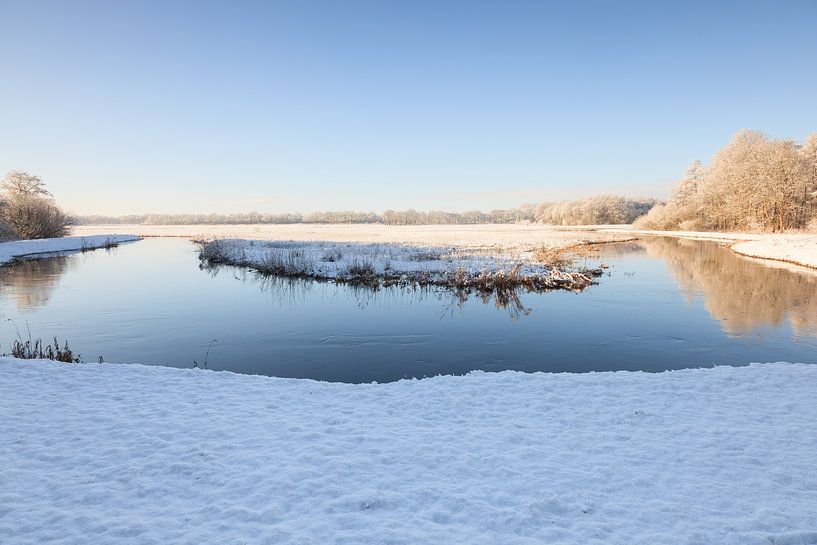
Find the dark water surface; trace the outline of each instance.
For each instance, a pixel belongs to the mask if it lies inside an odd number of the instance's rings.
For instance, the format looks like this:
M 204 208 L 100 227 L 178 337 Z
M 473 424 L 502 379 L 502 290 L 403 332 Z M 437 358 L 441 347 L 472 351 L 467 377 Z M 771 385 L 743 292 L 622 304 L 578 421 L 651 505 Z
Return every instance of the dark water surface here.
M 502 305 L 475 297 L 463 301 L 447 293 L 384 289 L 376 292 L 326 283 L 273 281 L 233 267 L 201 271 L 194 244 L 184 239 L 150 239 L 109 250 L 16 263 L 0 269 L 0 352 L 9 351 L 18 326 L 25 337 L 27 322 L 34 337 L 67 339 L 83 359 L 189 367 L 203 361 L 209 344 L 208 368 L 235 372 L 353 382 L 381 381 L 482 370 L 565 371 L 641 370 L 654 371 L 721 364 L 738 365 L 756 361 L 790 361 L 817 363 L 817 273 L 773 267 L 737 256 L 717 243 L 656 238 L 601 247 L 599 259 L 611 266 L 597 285 L 582 293 L 520 294 L 518 304 Z

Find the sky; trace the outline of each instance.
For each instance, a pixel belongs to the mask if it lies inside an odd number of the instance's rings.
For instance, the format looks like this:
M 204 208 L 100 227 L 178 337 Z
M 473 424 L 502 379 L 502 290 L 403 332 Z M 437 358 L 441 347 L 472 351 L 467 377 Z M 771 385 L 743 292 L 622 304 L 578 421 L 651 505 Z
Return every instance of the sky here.
M 164 213 L 405 209 L 486 210 L 607 193 L 664 197 L 692 159 L 707 160 L 742 127 L 800 141 L 817 126 L 817 0 L 762 2 L 544 2 L 349 1 L 339 2 L 73 1 L 0 0 L 0 174 L 19 169 L 41 176 L 62 206 L 77 214 Z

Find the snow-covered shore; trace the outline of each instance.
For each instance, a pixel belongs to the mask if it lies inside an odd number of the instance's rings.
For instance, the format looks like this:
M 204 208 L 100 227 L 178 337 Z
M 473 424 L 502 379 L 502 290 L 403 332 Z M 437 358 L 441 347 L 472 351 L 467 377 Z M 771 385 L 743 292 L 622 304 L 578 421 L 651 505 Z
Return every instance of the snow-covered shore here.
M 733 233 L 686 231 L 657 231 L 632 229 L 626 226 L 611 226 L 599 228 L 605 232 L 617 233 L 641 237 L 646 236 L 665 236 L 696 240 L 706 240 L 722 242 L 729 245 L 735 253 L 749 257 L 782 262 L 812 268 L 817 268 L 817 234 L 809 233 Z
M 817 365 L 773 364 L 656 373 L 532 374 L 509 372 L 358 385 L 130 365 L 100 364 L 72 365 L 0 358 L 0 542 L 18 545 L 50 542 L 62 544 L 291 543 L 493 544 L 497 543 L 803 545 L 817 542 Z
M 16 258 L 40 254 L 93 249 L 106 247 L 124 242 L 139 240 L 140 237 L 134 235 L 106 234 L 107 235 L 79 236 L 32 240 L 23 240 L 0 243 L 0 264 L 6 263 Z
M 809 237 L 798 237 L 786 236 L 741 242 L 735 244 L 731 247 L 734 252 L 745 256 L 791 263 L 817 269 L 817 235 Z

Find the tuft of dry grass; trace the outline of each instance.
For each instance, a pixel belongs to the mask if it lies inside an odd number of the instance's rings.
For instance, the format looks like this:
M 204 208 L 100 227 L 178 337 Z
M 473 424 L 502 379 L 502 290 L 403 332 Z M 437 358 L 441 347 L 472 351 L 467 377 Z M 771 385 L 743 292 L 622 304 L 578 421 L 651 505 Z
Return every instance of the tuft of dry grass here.
M 534 250 L 533 255 L 534 260 L 551 268 L 563 269 L 571 267 L 580 259 L 586 260 L 595 257 L 598 253 L 596 243 L 589 241 L 563 247 L 556 247 L 543 245 Z
M 569 255 L 570 248 L 559 247 L 555 247 L 543 245 L 535 250 L 533 253 L 534 260 L 549 267 L 562 268 L 572 265 L 574 258 Z
M 427 261 L 434 261 L 442 259 L 442 255 L 441 254 L 429 251 L 420 251 L 412 254 L 409 259 L 412 261 L 422 262 Z
M 81 358 L 79 354 L 75 355 L 68 345 L 67 340 L 61 348 L 56 336 L 53 339 L 53 344 L 44 344 L 40 338 L 33 341 L 30 328 L 27 323 L 28 339 L 23 339 L 20 330 L 15 321 L 11 319 L 6 319 L 14 325 L 17 333 L 17 339 L 13 342 L 11 354 L 2 354 L 20 359 L 46 359 L 68 363 L 81 363 Z
M 333 249 L 326 252 L 322 258 L 322 261 L 327 262 L 337 262 L 342 260 L 343 256 L 342 252 L 338 249 Z
M 379 276 L 373 263 L 365 259 L 355 258 L 349 265 L 345 274 L 339 278 L 342 282 L 354 285 L 368 286 L 376 289 L 381 285 L 383 278 L 389 274 L 384 271 L 383 275 Z
M 282 276 L 309 276 L 312 272 L 312 262 L 301 249 L 283 249 L 269 251 L 260 264 L 255 264 L 254 268 L 264 274 L 268 274 Z
M 44 344 L 40 338 L 33 341 L 30 328 L 27 322 L 28 339 L 24 339 L 16 322 L 10 318 L 6 320 L 10 322 L 14 325 L 17 334 L 17 338 L 12 345 L 12 350 L 11 354 L 2 354 L 5 356 L 11 356 L 20 359 L 46 359 L 69 363 L 81 363 L 81 359 L 79 354 L 75 355 L 68 345 L 67 340 L 61 348 L 56 336 L 53 339 L 53 344 Z
M 231 262 L 227 243 L 228 242 L 222 239 L 214 239 L 210 240 L 203 240 L 195 241 L 200 244 L 199 253 L 200 260 L 215 264 L 219 264 Z
M 20 359 L 45 359 L 68 363 L 79 363 L 82 361 L 79 354 L 75 355 L 66 341 L 61 347 L 58 340 L 55 336 L 52 344 L 44 344 L 40 338 L 35 340 L 29 339 L 24 341 L 21 339 L 15 340 L 12 346 L 11 356 Z

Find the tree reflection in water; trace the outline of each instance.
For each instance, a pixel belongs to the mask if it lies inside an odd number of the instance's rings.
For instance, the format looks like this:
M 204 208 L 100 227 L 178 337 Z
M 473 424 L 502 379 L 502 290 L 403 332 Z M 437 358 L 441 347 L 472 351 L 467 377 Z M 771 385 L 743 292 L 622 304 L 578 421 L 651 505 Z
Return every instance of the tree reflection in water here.
M 52 258 L 33 260 L 17 260 L 5 266 L 0 266 L 0 291 L 4 299 L 11 297 L 19 309 L 26 310 L 46 305 L 64 272 L 74 267 L 74 263 L 69 257 L 63 256 L 50 257 Z
M 780 327 L 789 323 L 795 335 L 817 337 L 817 272 L 784 264 L 761 262 L 737 255 L 721 243 L 656 237 L 633 242 L 601 246 L 598 259 L 623 259 L 644 255 L 665 262 L 680 290 L 690 303 L 701 298 L 709 314 L 720 323 L 723 332 L 735 336 L 747 336 L 764 327 Z M 360 309 L 372 305 L 400 308 L 433 298 L 441 304 L 440 317 L 450 317 L 463 312 L 466 302 L 474 299 L 506 312 L 514 320 L 527 316 L 533 311 L 522 302 L 522 291 L 484 293 L 459 291 L 437 288 L 373 288 L 345 285 L 342 293 L 331 283 L 259 275 L 244 269 L 225 266 L 207 269 L 211 275 L 228 274 L 242 281 L 256 282 L 269 297 L 285 306 L 299 306 L 318 294 L 323 299 L 346 297 L 351 293 Z M 11 300 L 22 311 L 46 305 L 63 274 L 82 265 L 81 255 L 69 255 L 37 260 L 16 261 L 0 268 L 0 296 Z M 601 278 L 601 284 L 615 281 L 617 275 L 625 274 L 620 267 L 612 269 L 613 278 Z
M 761 262 L 736 255 L 728 247 L 716 242 L 685 240 L 661 237 L 645 239 L 637 243 L 650 256 L 665 261 L 679 286 L 687 295 L 690 301 L 702 296 L 706 309 L 713 318 L 719 321 L 724 332 L 736 336 L 745 336 L 765 326 L 782 326 L 787 320 L 796 335 L 817 337 L 817 272 L 781 264 Z
M 375 288 L 364 285 L 343 284 L 344 295 L 340 295 L 335 284 L 331 282 L 293 277 L 286 277 L 262 274 L 246 269 L 225 265 L 208 265 L 201 267 L 214 277 L 220 274 L 230 274 L 239 281 L 257 283 L 261 290 L 282 306 L 295 307 L 317 296 L 324 300 L 351 295 L 360 309 L 375 305 L 387 308 L 397 308 L 433 299 L 439 301 L 442 306 L 440 318 L 452 317 L 463 310 L 466 302 L 470 300 L 478 300 L 485 304 L 494 304 L 497 309 L 507 311 L 512 321 L 528 315 L 533 311 L 521 301 L 520 296 L 526 290 L 496 290 L 492 292 L 478 292 L 459 289 L 455 290 L 434 286 L 396 287 L 397 286 Z

